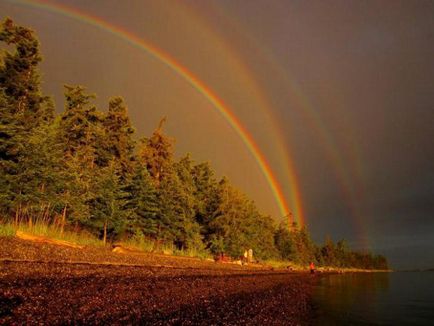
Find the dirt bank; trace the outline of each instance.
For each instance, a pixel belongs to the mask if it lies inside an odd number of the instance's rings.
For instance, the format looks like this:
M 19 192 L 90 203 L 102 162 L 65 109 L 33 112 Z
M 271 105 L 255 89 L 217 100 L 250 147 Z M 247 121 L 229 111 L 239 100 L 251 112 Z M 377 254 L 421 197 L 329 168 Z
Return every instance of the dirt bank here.
M 272 324 L 276 325 L 289 324 L 306 324 L 310 313 L 309 293 L 314 279 L 308 275 L 224 265 L 203 261 L 156 256 L 136 257 L 113 256 L 109 251 L 102 253 L 92 249 L 81 254 L 69 252 L 76 249 L 54 248 L 45 244 L 34 245 L 13 239 L 0 238 L 0 245 L 7 254 L 0 255 L 3 260 L 0 264 L 0 324 L 46 323 L 51 324 L 80 323 L 100 323 L 121 324 L 128 323 L 156 325 L 178 324 L 189 325 L 196 324 L 245 325 Z M 141 264 L 136 266 L 94 265 L 72 263 L 71 254 L 84 261 L 93 255 L 94 262 L 118 259 L 120 263 Z M 60 254 L 62 259 L 71 263 L 50 263 L 46 261 L 58 259 Z M 14 259 L 37 260 L 41 262 L 21 262 Z M 44 254 L 51 252 L 51 259 Z M 60 252 L 67 249 L 68 254 Z

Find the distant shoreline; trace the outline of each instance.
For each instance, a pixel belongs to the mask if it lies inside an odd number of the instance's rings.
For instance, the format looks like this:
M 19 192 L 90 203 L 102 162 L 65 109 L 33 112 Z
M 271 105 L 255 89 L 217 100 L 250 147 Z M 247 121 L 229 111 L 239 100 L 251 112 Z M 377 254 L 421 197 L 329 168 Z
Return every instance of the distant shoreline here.
M 193 257 L 162 254 L 142 251 L 132 247 L 125 247 L 119 244 L 112 251 L 110 246 L 98 247 L 100 246 L 82 246 L 71 242 L 36 236 L 17 231 L 17 237 L 0 237 L 0 242 L 7 242 L 2 246 L 16 248 L 0 255 L 0 261 L 32 262 L 36 263 L 45 262 L 61 264 L 66 263 L 85 264 L 94 265 L 98 264 L 109 265 L 139 266 L 142 265 L 147 266 L 156 260 L 160 260 L 164 261 L 164 266 L 169 267 L 173 265 L 173 262 L 181 262 L 182 265 L 189 266 L 189 263 L 199 264 L 201 269 L 210 264 L 222 268 L 227 268 L 258 269 L 297 272 L 309 272 L 308 266 L 306 266 L 280 261 L 276 262 L 272 261 L 266 261 L 260 264 L 251 263 L 240 266 L 240 262 L 235 261 L 230 263 L 216 263 L 211 259 L 202 259 Z M 316 273 L 361 273 L 384 272 L 392 272 L 392 270 L 373 270 L 354 268 L 350 268 L 327 266 L 320 266 L 315 269 Z

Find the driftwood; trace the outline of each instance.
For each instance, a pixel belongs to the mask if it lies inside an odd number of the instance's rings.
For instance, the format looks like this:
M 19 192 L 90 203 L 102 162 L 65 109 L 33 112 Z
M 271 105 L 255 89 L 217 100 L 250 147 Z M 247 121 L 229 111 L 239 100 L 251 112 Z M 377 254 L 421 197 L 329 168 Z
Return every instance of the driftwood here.
M 82 249 L 84 246 L 79 245 L 72 242 L 62 240 L 52 239 L 42 236 L 37 236 L 26 233 L 21 231 L 17 231 L 16 233 L 16 237 L 20 239 L 35 242 L 42 243 L 46 243 L 56 245 L 73 248 L 80 249 Z
M 148 254 L 143 251 L 129 246 L 124 245 L 120 243 L 116 243 L 118 244 L 115 244 L 113 250 L 111 251 L 115 253 L 128 254 L 142 255 L 146 255 Z

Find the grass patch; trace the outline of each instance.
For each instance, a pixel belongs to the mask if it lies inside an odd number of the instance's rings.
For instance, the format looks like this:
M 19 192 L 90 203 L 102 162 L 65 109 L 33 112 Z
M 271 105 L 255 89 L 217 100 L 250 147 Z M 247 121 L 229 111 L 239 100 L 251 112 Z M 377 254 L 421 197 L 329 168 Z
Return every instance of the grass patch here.
M 60 227 L 56 225 L 40 221 L 36 221 L 31 223 L 27 222 L 21 222 L 17 224 L 8 222 L 7 223 L 1 222 L 0 225 L 0 236 L 15 236 L 16 232 L 21 231 L 33 235 L 38 236 L 42 236 L 53 239 L 66 241 L 74 243 L 79 245 L 99 247 L 103 247 L 104 245 L 103 241 L 100 240 L 94 236 L 86 232 L 81 231 L 77 232 L 66 230 L 62 231 Z
M 273 260 L 265 260 L 261 262 L 264 265 L 272 267 L 276 269 L 289 269 L 295 271 L 301 271 L 306 270 L 308 266 L 299 265 L 294 263 L 294 262 L 289 261 Z
M 121 245 L 122 244 L 133 249 L 140 250 L 145 252 L 177 256 L 198 258 L 203 259 L 208 259 L 213 257 L 208 251 L 204 250 L 200 250 L 195 248 L 185 249 L 178 249 L 171 243 L 165 243 L 154 240 L 141 235 L 138 235 L 128 239 L 121 241 Z
M 71 242 L 82 246 L 101 247 L 106 246 L 103 241 L 99 239 L 95 236 L 85 231 L 78 231 L 68 230 L 66 227 L 63 233 L 59 225 L 38 220 L 30 222 L 22 221 L 16 224 L 11 222 L 5 222 L 0 220 L 0 237 L 14 237 L 17 231 L 23 232 L 37 236 L 42 236 L 47 238 Z M 171 243 L 167 243 L 159 242 L 141 235 L 138 235 L 120 242 L 125 246 L 145 252 L 187 257 L 192 257 L 202 259 L 211 259 L 212 255 L 207 250 L 194 248 L 179 250 Z
M 15 236 L 16 230 L 13 225 L 9 224 L 0 223 L 0 236 L 3 237 L 11 237 Z
M 127 239 L 121 241 L 121 244 L 127 247 L 138 250 L 146 252 L 153 252 L 155 247 L 155 241 L 152 240 L 142 236 L 137 236 Z
M 211 254 L 207 251 L 205 250 L 201 250 L 194 248 L 189 248 L 191 249 L 181 250 L 177 250 L 179 249 L 174 250 L 173 254 L 177 256 L 189 257 L 203 259 L 201 260 L 207 259 L 211 259 L 213 258 Z
M 146 252 L 159 254 L 174 255 L 175 251 L 174 245 L 170 243 L 164 243 L 160 241 L 155 240 L 142 235 L 137 235 L 130 238 L 120 241 L 121 244 L 127 247 L 138 250 Z

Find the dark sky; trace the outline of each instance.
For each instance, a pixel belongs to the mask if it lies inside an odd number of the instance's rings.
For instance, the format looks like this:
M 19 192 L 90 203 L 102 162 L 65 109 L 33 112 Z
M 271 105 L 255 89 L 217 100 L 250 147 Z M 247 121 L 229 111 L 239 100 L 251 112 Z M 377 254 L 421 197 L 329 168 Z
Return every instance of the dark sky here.
M 132 1 L 57 1 L 98 17 L 158 46 L 190 70 L 229 105 L 264 153 L 288 198 L 293 190 L 288 181 L 285 154 L 293 162 L 307 223 L 315 241 L 321 242 L 327 234 L 336 240 L 346 238 L 354 248 L 368 248 L 388 256 L 394 268 L 434 267 L 434 1 L 308 1 L 270 0 Z M 239 137 L 203 96 L 165 65 L 119 37 L 85 22 L 23 2 L 0 0 L 0 17 L 8 16 L 36 30 L 41 40 L 45 61 L 42 66 L 45 91 L 55 96 L 58 110 L 62 110 L 62 87 L 63 83 L 82 84 L 98 95 L 98 106 L 106 108 L 108 96 L 119 95 L 125 96 L 138 136 L 149 135 L 161 116 L 168 115 L 167 132 L 176 138 L 178 153 L 191 152 L 197 160 L 210 160 L 220 175 L 228 175 L 234 183 L 255 200 L 262 211 L 279 219 L 281 215 L 266 181 L 257 165 Z

